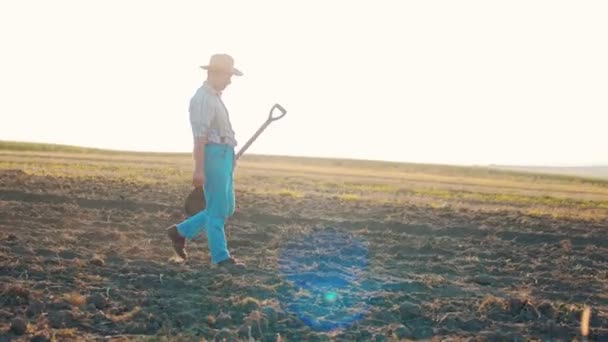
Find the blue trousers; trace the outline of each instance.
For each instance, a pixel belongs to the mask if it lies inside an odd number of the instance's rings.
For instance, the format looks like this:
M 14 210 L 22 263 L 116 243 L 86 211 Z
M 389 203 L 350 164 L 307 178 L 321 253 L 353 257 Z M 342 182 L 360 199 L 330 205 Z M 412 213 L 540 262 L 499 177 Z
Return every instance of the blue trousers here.
M 206 208 L 177 225 L 179 234 L 187 239 L 191 239 L 199 235 L 203 228 L 206 232 L 212 263 L 218 263 L 230 257 L 226 240 L 224 226 L 227 219 L 235 213 L 235 200 L 233 184 L 234 148 L 228 145 L 220 144 L 206 144 L 205 149 L 205 170 L 204 193 L 206 201 Z

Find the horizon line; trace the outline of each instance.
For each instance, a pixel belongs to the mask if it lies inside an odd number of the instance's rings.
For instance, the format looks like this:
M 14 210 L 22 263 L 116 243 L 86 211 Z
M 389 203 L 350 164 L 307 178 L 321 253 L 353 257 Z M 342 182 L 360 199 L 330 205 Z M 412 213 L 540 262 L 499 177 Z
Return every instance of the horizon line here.
M 438 162 L 426 162 L 404 161 L 348 157 L 333 157 L 309 155 L 260 153 L 248 153 L 249 155 L 273 157 L 318 159 L 327 160 L 355 161 L 404 164 L 429 165 L 472 167 L 486 167 L 490 168 L 499 167 L 515 167 L 538 168 L 599 168 L 608 167 L 608 161 L 604 163 L 575 164 L 567 165 L 545 164 L 541 165 L 535 164 L 524 164 L 518 163 L 514 164 L 492 163 L 460 163 Z M 137 154 L 180 155 L 182 154 L 187 155 L 193 153 L 188 151 L 163 151 L 141 150 L 117 149 L 86 145 L 81 145 L 28 140 L 6 140 L 0 139 L 0 143 L 19 144 L 36 144 L 70 148 L 96 150 L 102 152 L 127 153 Z

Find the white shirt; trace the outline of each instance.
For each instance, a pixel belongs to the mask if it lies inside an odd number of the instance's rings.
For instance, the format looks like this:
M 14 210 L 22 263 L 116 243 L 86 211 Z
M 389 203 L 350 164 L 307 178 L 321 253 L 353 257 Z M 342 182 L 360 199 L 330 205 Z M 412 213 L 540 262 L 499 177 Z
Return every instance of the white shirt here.
M 212 87 L 205 81 L 203 85 L 199 88 L 191 99 L 189 108 L 190 120 L 193 136 L 195 141 L 201 138 L 207 138 L 208 143 L 226 144 L 233 147 L 237 145 L 234 132 L 231 125 L 227 109 L 221 99 L 221 93 Z

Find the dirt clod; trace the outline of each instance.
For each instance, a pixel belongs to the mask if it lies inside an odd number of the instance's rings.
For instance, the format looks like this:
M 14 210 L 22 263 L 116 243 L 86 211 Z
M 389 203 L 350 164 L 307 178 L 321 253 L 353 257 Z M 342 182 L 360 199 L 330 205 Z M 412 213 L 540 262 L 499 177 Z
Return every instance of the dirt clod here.
M 531 321 L 532 321 L 539 318 L 539 314 L 537 310 L 532 306 L 530 304 L 526 304 L 519 314 L 518 313 L 517 320 L 524 322 Z
M 26 310 L 26 315 L 29 317 L 33 317 L 41 313 L 44 309 L 44 305 L 42 302 L 38 301 L 31 301 Z
M 372 340 L 375 342 L 388 342 L 388 337 L 387 339 L 386 335 L 379 333 L 377 333 L 373 335 Z
M 14 316 L 13 315 L 10 311 L 6 310 L 0 309 L 0 319 L 7 320 Z
M 426 324 L 421 324 L 423 325 L 418 325 L 413 328 L 413 337 L 416 339 L 428 339 L 432 337 L 434 332 L 432 327 L 431 326 Z
M 30 339 L 30 342 L 49 342 L 50 340 L 48 333 L 44 332 L 46 333 L 40 333 L 34 336 Z
M 494 283 L 494 279 L 490 276 L 486 274 L 482 274 L 474 277 L 473 281 L 480 285 L 491 285 Z
M 403 302 L 399 307 L 399 314 L 401 315 L 401 319 L 404 321 L 412 319 L 419 318 L 422 314 L 421 310 L 419 306 L 413 303 L 409 302 Z
M 108 300 L 102 294 L 98 293 L 94 293 L 87 298 L 87 303 L 92 305 L 97 309 L 101 310 L 107 307 L 108 303 Z
M 232 323 L 232 318 L 230 314 L 226 313 L 220 313 L 215 319 L 215 321 L 214 326 L 219 329 L 221 329 L 230 326 Z
M 230 330 L 226 329 L 222 329 L 218 332 L 217 332 L 214 338 L 215 341 L 225 341 L 227 342 L 232 341 L 236 341 L 237 337 L 237 334 Z
M 402 324 L 399 324 L 393 331 L 396 338 L 401 340 L 402 339 L 410 338 L 414 337 L 412 332 L 411 329 Z
M 54 328 L 58 329 L 62 328 L 66 328 L 72 326 L 74 322 L 74 317 L 71 311 L 65 310 L 57 311 L 50 312 L 48 316 L 49 324 Z
M 277 320 L 278 319 L 278 315 L 277 311 L 274 307 L 270 306 L 266 306 L 262 308 L 261 311 L 266 318 L 270 324 L 274 324 Z
M 89 264 L 100 267 L 105 265 L 105 260 L 99 256 L 94 256 L 89 260 Z
M 573 250 L 572 243 L 569 239 L 563 239 L 565 240 L 561 240 L 560 243 L 562 250 L 567 254 L 571 254 Z
M 30 290 L 23 286 L 17 284 L 13 285 L 10 285 L 1 295 L 8 297 L 12 303 L 26 303 L 30 297 Z
M 508 306 L 509 310 L 512 315 L 516 315 L 519 314 L 526 304 L 526 301 L 518 298 L 509 298 L 508 301 Z
M 551 303 L 547 302 L 543 302 L 539 304 L 537 308 L 541 315 L 547 318 L 551 319 L 555 318 L 555 310 Z
M 17 335 L 21 335 L 25 333 L 27 329 L 27 323 L 23 318 L 19 317 L 15 318 L 11 321 L 11 331 L 15 333 Z

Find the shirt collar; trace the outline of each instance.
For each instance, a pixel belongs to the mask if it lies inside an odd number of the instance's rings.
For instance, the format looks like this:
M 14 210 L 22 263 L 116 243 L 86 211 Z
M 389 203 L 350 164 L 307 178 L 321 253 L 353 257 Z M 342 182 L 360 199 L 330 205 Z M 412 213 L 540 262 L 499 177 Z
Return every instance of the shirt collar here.
M 222 93 L 223 92 L 219 91 L 212 87 L 208 81 L 204 81 L 203 86 L 203 88 L 218 96 L 219 97 L 221 97 Z

